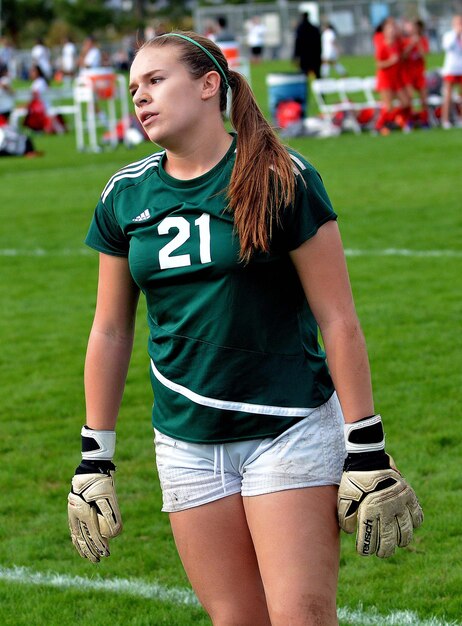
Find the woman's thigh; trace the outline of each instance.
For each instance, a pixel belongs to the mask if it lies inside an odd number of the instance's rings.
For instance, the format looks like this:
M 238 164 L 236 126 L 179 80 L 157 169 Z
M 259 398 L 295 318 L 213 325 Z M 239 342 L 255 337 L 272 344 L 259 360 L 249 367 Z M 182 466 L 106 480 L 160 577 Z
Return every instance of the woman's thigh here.
M 339 531 L 336 510 L 337 486 L 323 486 L 282 491 L 271 494 L 244 498 L 244 506 L 265 590 L 272 626 L 313 626 L 317 625 L 330 626 L 337 624 L 336 609 L 336 596 L 339 562 Z
M 202 605 L 209 614 L 215 626 L 270 626 L 263 586 L 253 545 L 246 519 L 241 496 L 237 494 L 206 504 L 170 514 L 170 520 L 177 548 L 184 567 L 192 586 Z

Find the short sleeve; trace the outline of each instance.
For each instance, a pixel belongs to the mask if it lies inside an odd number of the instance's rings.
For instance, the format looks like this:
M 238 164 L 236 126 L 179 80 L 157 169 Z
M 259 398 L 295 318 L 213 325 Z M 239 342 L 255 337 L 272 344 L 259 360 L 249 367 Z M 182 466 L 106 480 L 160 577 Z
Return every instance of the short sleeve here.
M 129 246 L 129 241 L 118 222 L 111 207 L 106 206 L 104 202 L 100 199 L 95 210 L 85 241 L 86 245 L 100 252 L 115 256 L 128 256 Z
M 314 236 L 320 227 L 328 221 L 337 219 L 337 215 L 333 208 L 319 173 L 308 162 L 302 162 L 303 168 L 297 176 L 296 185 L 296 193 L 294 205 L 286 208 L 282 213 L 280 223 L 276 229 L 278 245 L 288 251 L 296 249 L 307 240 Z

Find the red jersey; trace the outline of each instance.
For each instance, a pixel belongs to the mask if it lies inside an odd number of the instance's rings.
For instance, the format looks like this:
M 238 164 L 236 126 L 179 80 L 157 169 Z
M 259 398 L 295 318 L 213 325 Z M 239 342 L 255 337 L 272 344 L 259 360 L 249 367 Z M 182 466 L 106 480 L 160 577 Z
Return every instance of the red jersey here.
M 385 68 L 378 67 L 376 75 L 377 79 L 377 90 L 388 90 L 397 91 L 403 87 L 401 54 L 402 54 L 402 44 L 400 39 L 396 39 L 392 42 L 388 42 L 382 37 L 374 37 L 374 42 L 376 49 L 375 57 L 377 61 L 389 61 L 395 56 L 396 60 L 393 64 Z
M 420 36 L 418 40 L 409 49 L 410 39 L 406 39 L 404 42 L 404 48 L 408 50 L 403 65 L 403 69 L 404 81 L 406 85 L 410 85 L 416 89 L 422 89 L 425 85 L 425 56 L 429 51 L 429 44 L 428 39 L 424 36 Z

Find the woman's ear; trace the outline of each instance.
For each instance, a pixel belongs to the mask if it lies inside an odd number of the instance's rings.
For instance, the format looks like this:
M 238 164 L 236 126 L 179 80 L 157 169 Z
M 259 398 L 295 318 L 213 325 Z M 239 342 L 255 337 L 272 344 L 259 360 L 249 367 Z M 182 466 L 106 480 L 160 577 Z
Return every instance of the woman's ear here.
M 213 97 L 218 93 L 219 93 L 221 81 L 222 79 L 217 71 L 210 71 L 202 77 L 202 100 L 208 100 Z

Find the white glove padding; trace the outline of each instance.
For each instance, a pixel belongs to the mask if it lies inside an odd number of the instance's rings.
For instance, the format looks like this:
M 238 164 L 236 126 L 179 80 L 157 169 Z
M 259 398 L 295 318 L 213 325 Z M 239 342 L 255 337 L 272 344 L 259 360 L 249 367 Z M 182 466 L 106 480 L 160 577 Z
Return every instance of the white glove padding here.
M 68 496 L 68 518 L 72 542 L 81 556 L 93 562 L 99 562 L 101 557 L 106 557 L 110 555 L 108 544 L 108 539 L 117 536 L 122 530 L 122 521 L 115 491 L 113 478 L 112 474 L 91 473 L 89 474 L 76 474 L 72 480 L 72 489 Z
M 375 554 L 379 557 L 388 557 L 393 554 L 396 546 L 405 547 L 411 542 L 414 528 L 418 528 L 423 520 L 423 513 L 413 489 L 406 482 L 397 470 L 391 468 L 371 471 L 344 471 L 338 491 L 338 516 L 340 527 L 346 532 L 352 534 L 357 528 L 356 549 L 359 554 L 365 556 Z

